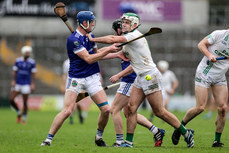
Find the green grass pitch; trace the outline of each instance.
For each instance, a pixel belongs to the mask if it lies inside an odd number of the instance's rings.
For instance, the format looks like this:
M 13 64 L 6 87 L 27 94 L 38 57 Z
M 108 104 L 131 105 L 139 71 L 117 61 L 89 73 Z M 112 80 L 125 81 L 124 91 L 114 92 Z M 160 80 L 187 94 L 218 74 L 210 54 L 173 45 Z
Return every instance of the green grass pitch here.
M 41 147 L 40 144 L 46 137 L 53 119 L 58 112 L 29 111 L 28 118 L 28 122 L 26 125 L 16 124 L 16 113 L 10 109 L 2 108 L 0 110 L 0 153 L 77 153 L 99 153 L 103 152 L 116 153 L 125 153 L 129 152 L 138 153 L 146 153 L 151 152 L 162 153 L 207 153 L 217 153 L 215 152 L 225 153 L 229 153 L 229 123 L 226 123 L 221 139 L 224 144 L 224 148 L 212 148 L 211 146 L 214 138 L 215 124 L 214 125 L 216 113 L 214 111 L 214 117 L 210 120 L 204 120 L 202 114 L 196 118 L 187 125 L 187 128 L 192 128 L 196 131 L 194 136 L 195 144 L 194 148 L 188 148 L 182 137 L 177 147 L 173 145 L 171 139 L 173 128 L 159 119 L 155 117 L 153 123 L 158 127 L 163 128 L 167 131 L 161 148 L 154 148 L 153 136 L 148 129 L 145 128 L 138 125 L 135 131 L 134 140 L 134 148 L 121 148 L 105 147 L 103 148 L 95 146 L 94 141 L 97 125 L 98 111 L 93 111 L 89 112 L 88 117 L 83 125 L 79 124 L 77 116 L 77 112 L 74 116 L 75 123 L 72 125 L 68 124 L 69 120 L 67 119 L 57 134 L 56 134 L 50 147 L 46 146 Z M 108 145 L 112 145 L 115 141 L 115 134 L 113 125 L 111 117 L 105 131 L 103 137 L 105 141 Z M 173 112 L 181 121 L 182 118 L 185 112 Z M 150 113 L 147 111 L 140 111 L 140 113 L 148 117 Z M 126 121 L 124 118 L 124 139 L 126 134 Z

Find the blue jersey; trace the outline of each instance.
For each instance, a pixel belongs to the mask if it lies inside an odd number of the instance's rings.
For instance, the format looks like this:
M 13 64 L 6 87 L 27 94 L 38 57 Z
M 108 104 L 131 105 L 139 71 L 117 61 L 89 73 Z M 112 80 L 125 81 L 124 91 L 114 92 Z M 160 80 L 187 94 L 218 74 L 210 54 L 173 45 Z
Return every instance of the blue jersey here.
M 74 78 L 84 78 L 92 75 L 96 73 L 100 72 L 98 62 L 92 63 L 94 64 L 89 64 L 78 56 L 77 53 L 84 50 L 85 49 L 87 50 L 89 54 L 94 54 L 94 48 L 96 48 L 97 47 L 95 43 L 90 41 L 89 41 L 88 37 L 84 36 L 77 30 L 69 36 L 67 40 L 67 51 L 70 62 L 69 75 L 69 77 Z M 92 37 L 94 37 L 93 34 Z
M 124 77 L 123 76 L 121 80 L 122 82 L 133 83 L 136 77 L 136 73 L 134 72 Z M 128 61 L 123 61 L 123 59 L 121 63 L 122 67 L 122 70 L 126 69 L 130 64 L 130 62 Z
M 36 71 L 36 65 L 35 60 L 34 60 L 30 58 L 28 58 L 25 62 L 24 57 L 21 57 L 17 58 L 12 70 L 17 71 L 16 76 L 16 84 L 25 85 L 30 85 L 31 83 L 31 73 L 35 73 Z

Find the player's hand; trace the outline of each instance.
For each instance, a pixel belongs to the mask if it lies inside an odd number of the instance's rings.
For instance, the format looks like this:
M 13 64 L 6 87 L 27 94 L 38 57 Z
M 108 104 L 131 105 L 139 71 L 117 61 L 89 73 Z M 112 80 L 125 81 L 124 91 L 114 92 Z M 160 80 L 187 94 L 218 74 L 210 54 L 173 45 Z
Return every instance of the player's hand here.
M 12 80 L 11 84 L 11 88 L 12 86 L 14 88 L 16 84 L 15 80 Z
M 112 83 L 116 83 L 120 78 L 117 74 L 115 75 L 114 75 L 109 79 Z
M 217 57 L 211 54 L 206 58 L 208 58 L 210 62 L 217 62 L 216 58 Z
M 110 46 L 110 52 L 117 52 L 121 50 L 123 48 L 121 47 L 116 47 L 119 45 L 116 44 L 114 44 Z
M 118 58 L 122 59 L 124 61 L 129 61 L 131 59 L 126 58 L 126 57 L 123 53 L 123 51 L 119 51 L 118 54 Z
M 174 94 L 174 90 L 173 89 L 165 91 L 170 95 L 173 95 Z
M 91 33 L 87 33 L 86 36 L 90 39 L 88 40 L 93 41 L 93 39 L 91 35 Z
M 30 87 L 31 88 L 31 92 L 34 92 L 35 88 L 35 84 L 33 82 Z

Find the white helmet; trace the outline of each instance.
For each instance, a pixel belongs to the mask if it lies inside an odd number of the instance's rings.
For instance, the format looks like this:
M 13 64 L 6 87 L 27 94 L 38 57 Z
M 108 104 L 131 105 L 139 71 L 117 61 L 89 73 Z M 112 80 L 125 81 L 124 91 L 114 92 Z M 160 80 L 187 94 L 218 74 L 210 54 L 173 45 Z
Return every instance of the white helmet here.
M 167 71 L 169 67 L 169 65 L 167 61 L 162 60 L 158 62 L 157 65 L 162 71 Z
M 28 46 L 24 46 L 21 48 L 21 52 L 23 56 L 24 55 L 28 52 L 32 53 L 32 47 Z
M 133 13 L 124 13 L 121 18 L 122 20 L 125 19 L 131 21 L 131 28 L 132 30 L 135 23 L 136 23 L 138 28 L 139 24 L 140 24 L 140 18 L 137 14 Z

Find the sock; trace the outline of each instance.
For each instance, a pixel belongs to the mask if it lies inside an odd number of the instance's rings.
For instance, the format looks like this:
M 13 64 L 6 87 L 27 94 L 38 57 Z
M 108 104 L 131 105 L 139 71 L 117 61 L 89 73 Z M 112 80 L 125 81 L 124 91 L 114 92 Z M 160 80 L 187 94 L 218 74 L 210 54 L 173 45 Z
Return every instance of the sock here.
M 88 114 L 88 112 L 87 111 L 83 111 L 82 114 L 83 118 L 87 118 Z
M 154 135 L 158 132 L 158 128 L 156 126 L 152 125 L 149 129 Z
M 219 133 L 215 132 L 215 141 L 216 141 L 220 142 L 221 134 L 223 133 Z
M 208 117 L 212 117 L 213 112 L 211 111 L 208 112 Z
M 21 115 L 21 111 L 19 110 L 17 110 L 17 115 Z
M 133 143 L 133 138 L 134 134 L 132 133 L 127 133 L 126 140 L 131 143 Z
M 97 128 L 96 140 L 100 139 L 101 137 L 102 139 L 103 132 L 105 131 L 98 129 Z
M 49 133 L 45 141 L 50 142 L 51 144 L 52 138 L 53 140 L 54 135 L 50 134 Z
M 116 134 L 116 143 L 119 144 L 123 143 L 123 134 Z
M 23 114 L 23 119 L 21 120 L 26 121 L 27 117 L 27 115 L 25 114 Z
M 69 118 L 70 123 L 73 123 L 73 117 L 72 114 Z
M 181 123 L 184 127 L 187 123 L 185 123 L 182 119 Z
M 184 135 L 187 133 L 187 130 L 183 125 L 182 123 L 178 129 L 181 134 Z

